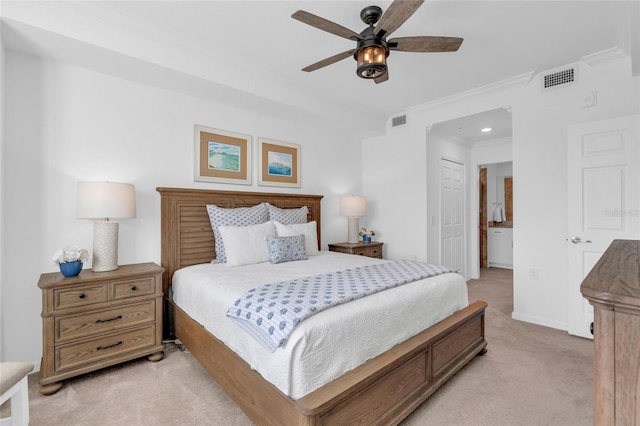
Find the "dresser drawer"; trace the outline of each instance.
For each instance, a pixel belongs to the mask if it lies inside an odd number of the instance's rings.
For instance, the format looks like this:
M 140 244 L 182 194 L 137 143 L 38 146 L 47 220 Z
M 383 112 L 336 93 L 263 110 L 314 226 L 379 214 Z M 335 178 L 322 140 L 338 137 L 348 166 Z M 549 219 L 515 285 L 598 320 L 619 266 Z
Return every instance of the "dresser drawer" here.
M 77 315 L 62 316 L 55 319 L 55 342 L 59 343 L 82 337 L 88 337 L 142 324 L 155 321 L 155 300 L 133 304 L 106 310 Z
M 116 333 L 98 338 L 74 344 L 57 346 L 55 350 L 55 369 L 57 373 L 72 369 L 86 366 L 91 363 L 100 361 L 145 348 L 154 346 L 155 324 L 151 324 L 137 329 Z
M 116 300 L 145 295 L 149 295 L 154 294 L 156 290 L 153 277 L 147 277 L 143 278 L 129 280 L 116 282 L 112 283 L 112 299 Z
M 381 247 L 377 246 L 376 246 L 371 247 L 353 248 L 353 254 L 358 255 L 366 256 L 374 258 L 382 258 L 382 251 Z
M 104 302 L 108 301 L 108 295 L 107 286 L 103 285 L 96 285 L 92 286 L 54 289 L 54 309 L 57 310 L 69 308 L 79 307 L 92 304 Z

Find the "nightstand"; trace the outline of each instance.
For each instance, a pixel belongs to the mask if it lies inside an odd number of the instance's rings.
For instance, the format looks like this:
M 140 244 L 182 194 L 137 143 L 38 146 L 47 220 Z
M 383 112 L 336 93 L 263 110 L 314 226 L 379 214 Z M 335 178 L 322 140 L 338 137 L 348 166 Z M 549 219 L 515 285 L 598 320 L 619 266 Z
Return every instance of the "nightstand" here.
M 374 242 L 366 243 L 362 242 L 354 243 L 348 243 L 345 242 L 341 243 L 336 243 L 328 245 L 330 251 L 345 253 L 350 254 L 359 255 L 382 259 L 382 242 Z
M 97 272 L 85 269 L 76 277 L 64 277 L 60 272 L 42 274 L 38 283 L 42 291 L 43 352 L 40 371 L 40 393 L 50 395 L 58 391 L 63 384 L 62 380 L 147 355 L 150 361 L 158 361 L 164 358 L 162 339 L 162 274 L 165 269 L 153 263 L 124 265 L 113 271 Z

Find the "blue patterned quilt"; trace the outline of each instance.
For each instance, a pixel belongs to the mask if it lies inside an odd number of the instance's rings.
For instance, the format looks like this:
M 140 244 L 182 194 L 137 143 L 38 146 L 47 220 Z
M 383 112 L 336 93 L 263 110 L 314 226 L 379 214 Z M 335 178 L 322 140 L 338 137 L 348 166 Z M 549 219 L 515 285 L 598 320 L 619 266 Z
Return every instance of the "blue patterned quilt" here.
M 328 308 L 344 303 L 390 288 L 429 277 L 455 271 L 449 268 L 415 261 L 403 260 L 372 265 L 264 285 L 248 291 L 229 308 L 227 315 L 261 344 L 272 352 L 284 344 L 294 328 L 299 322 L 312 315 Z

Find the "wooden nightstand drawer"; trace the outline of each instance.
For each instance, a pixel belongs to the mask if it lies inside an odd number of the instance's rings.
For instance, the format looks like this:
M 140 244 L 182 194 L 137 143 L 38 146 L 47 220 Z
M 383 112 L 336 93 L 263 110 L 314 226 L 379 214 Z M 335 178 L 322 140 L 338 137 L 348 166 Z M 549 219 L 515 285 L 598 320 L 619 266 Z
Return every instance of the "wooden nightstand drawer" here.
M 94 286 L 68 288 L 63 288 L 54 290 L 54 309 L 58 310 L 83 306 L 97 303 L 106 302 L 108 299 L 107 287 L 103 285 L 96 285 Z
M 353 254 L 357 255 L 361 255 L 375 258 L 379 258 L 382 259 L 382 251 L 381 247 L 375 246 L 371 247 L 368 247 L 356 248 L 353 250 Z
M 112 283 L 113 293 L 112 299 L 120 299 L 152 294 L 155 292 L 154 279 L 151 277 Z
M 91 363 L 115 357 L 127 352 L 139 350 L 148 347 L 154 347 L 155 325 L 151 324 L 146 327 L 119 333 L 114 333 L 94 339 L 74 344 L 60 346 L 56 348 L 56 372 L 62 372 L 65 370 L 79 367 L 83 367 Z
M 375 258 L 382 259 L 383 257 L 382 249 L 383 243 L 381 242 L 372 242 L 368 243 L 360 242 L 358 243 L 336 243 L 328 245 L 330 251 L 345 253 L 355 255 L 360 255 Z
M 146 302 L 123 306 L 121 307 L 78 315 L 63 316 L 56 319 L 55 325 L 56 337 L 56 343 L 59 343 L 87 336 L 91 336 L 138 325 L 154 321 L 155 317 L 156 304 L 154 300 Z

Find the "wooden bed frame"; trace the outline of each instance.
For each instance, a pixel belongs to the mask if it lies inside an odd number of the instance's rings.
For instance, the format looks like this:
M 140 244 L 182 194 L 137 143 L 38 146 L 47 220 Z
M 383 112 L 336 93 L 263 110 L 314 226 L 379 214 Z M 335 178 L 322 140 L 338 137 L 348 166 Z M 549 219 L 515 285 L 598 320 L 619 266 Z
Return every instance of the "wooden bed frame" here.
M 291 399 L 266 380 L 243 360 L 178 307 L 165 298 L 165 335 L 175 335 L 233 399 L 253 422 L 259 425 L 294 425 L 397 424 L 414 410 L 458 371 L 478 354 L 484 354 L 487 343 L 484 337 L 484 313 L 487 303 L 478 300 L 447 318 L 298 400 Z M 214 239 L 205 205 L 210 204 L 231 208 L 252 206 L 264 202 L 283 208 L 295 208 L 305 206 L 309 208 L 309 221 L 315 220 L 318 227 L 318 244 L 320 248 L 321 196 L 315 195 L 166 188 L 156 188 L 161 197 L 162 264 L 164 268 L 163 287 L 165 296 L 170 294 L 171 278 L 176 270 L 193 264 L 210 262 L 215 256 Z

